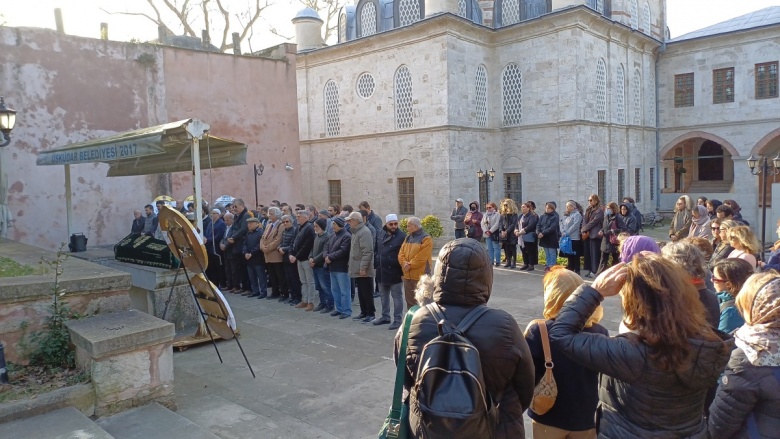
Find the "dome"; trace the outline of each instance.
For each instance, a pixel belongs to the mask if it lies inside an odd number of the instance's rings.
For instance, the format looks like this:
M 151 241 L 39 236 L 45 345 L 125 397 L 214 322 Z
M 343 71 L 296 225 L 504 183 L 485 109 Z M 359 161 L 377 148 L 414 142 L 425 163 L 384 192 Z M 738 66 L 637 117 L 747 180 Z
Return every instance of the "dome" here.
M 311 8 L 307 7 L 299 11 L 296 15 L 292 20 L 293 24 L 297 21 L 306 19 L 309 20 L 316 20 L 323 24 L 324 22 L 320 17 L 316 11 Z

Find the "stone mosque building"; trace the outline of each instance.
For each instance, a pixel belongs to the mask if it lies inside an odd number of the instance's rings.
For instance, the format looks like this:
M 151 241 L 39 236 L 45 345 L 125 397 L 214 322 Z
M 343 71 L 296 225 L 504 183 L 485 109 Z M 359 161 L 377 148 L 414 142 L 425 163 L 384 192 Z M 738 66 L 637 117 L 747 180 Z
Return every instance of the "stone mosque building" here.
M 778 61 L 780 57 L 780 7 L 771 7 L 669 40 L 665 0 L 361 0 L 340 11 L 338 44 L 326 47 L 319 36 L 322 22 L 313 10 L 302 10 L 294 19 L 298 44 L 297 73 L 301 166 L 304 197 L 317 205 L 368 202 L 381 214 L 396 212 L 403 216 L 435 214 L 444 220 L 445 230 L 450 230 L 449 214 L 456 198 L 496 202 L 505 197 L 536 202 L 577 200 L 583 203 L 592 192 L 609 201 L 633 196 L 642 212 L 671 209 L 679 193 L 740 201 L 745 218 L 754 222 L 759 210 L 759 177 L 752 176 L 745 159 L 751 154 L 773 157 L 780 149 L 780 100 L 778 96 Z

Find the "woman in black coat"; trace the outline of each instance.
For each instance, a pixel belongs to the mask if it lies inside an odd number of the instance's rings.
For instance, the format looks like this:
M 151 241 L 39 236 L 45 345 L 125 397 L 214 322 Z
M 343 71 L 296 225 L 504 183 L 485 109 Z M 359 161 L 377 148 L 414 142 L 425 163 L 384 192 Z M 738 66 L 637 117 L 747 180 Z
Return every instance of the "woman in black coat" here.
M 549 271 L 553 266 L 557 265 L 557 250 L 559 246 L 560 234 L 560 217 L 556 211 L 557 205 L 555 202 L 551 201 L 545 204 L 545 213 L 541 215 L 537 227 L 537 235 L 539 239 L 539 245 L 544 249 L 545 255 L 545 272 Z
M 516 203 L 511 199 L 506 199 L 502 201 L 500 209 L 499 232 L 499 237 L 504 249 L 506 260 L 504 267 L 513 269 L 516 267 L 517 249 L 517 239 L 514 233 L 518 223 L 518 209 Z
M 606 269 L 618 263 L 620 261 L 618 248 L 619 244 L 618 239 L 618 235 L 627 230 L 619 214 L 616 202 L 611 202 L 606 206 L 602 228 L 597 235 L 602 238 L 601 245 L 601 259 L 597 274 L 601 273 Z
M 465 335 L 479 352 L 486 390 L 497 401 L 499 419 L 492 438 L 497 439 L 525 438 L 523 414 L 530 404 L 534 387 L 534 366 L 528 347 L 521 331 L 512 315 L 500 309 L 489 308 L 471 327 Z M 456 325 L 476 306 L 486 304 L 490 298 L 493 282 L 493 270 L 484 246 L 475 240 L 460 239 L 448 242 L 440 251 L 434 271 L 433 299 L 449 322 Z M 427 307 L 422 307 L 414 314 L 410 328 L 406 355 L 405 390 L 409 391 L 417 379 L 418 361 L 424 346 L 439 334 L 437 321 Z M 395 357 L 398 358 L 401 330 L 395 337 Z M 412 437 L 420 438 L 419 426 L 411 425 Z
M 728 360 L 735 339 L 723 333 L 716 333 L 706 322 L 706 313 L 695 288 L 682 268 L 659 255 L 651 254 L 634 258 L 630 264 L 618 264 L 596 277 L 592 286 L 582 285 L 564 305 L 549 332 L 552 344 L 581 365 L 601 374 L 599 394 L 600 404 L 599 437 L 607 439 L 707 439 L 709 435 L 704 413 L 706 393 L 716 382 Z M 584 324 L 604 299 L 620 294 L 624 310 L 623 324 L 629 331 L 614 337 L 583 332 Z
M 762 273 L 751 276 L 736 297 L 736 307 L 745 319 L 745 324 L 735 332 L 736 348 L 732 353 L 725 372 L 721 378 L 714 402 L 710 407 L 709 428 L 711 437 L 720 439 L 745 438 L 780 438 L 780 275 L 773 273 Z
M 536 232 L 536 228 L 538 223 L 539 217 L 535 212 L 536 204 L 532 201 L 528 201 L 521 205 L 522 214 L 518 223 L 515 234 L 521 247 L 523 265 L 519 270 L 528 271 L 533 271 L 538 262 L 538 245 Z

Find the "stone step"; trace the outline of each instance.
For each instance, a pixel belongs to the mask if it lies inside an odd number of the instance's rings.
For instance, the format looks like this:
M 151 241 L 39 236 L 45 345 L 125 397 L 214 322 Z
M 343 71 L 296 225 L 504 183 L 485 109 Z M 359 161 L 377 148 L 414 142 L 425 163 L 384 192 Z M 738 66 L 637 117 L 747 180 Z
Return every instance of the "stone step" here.
M 186 418 L 156 403 L 152 403 L 147 405 L 120 413 L 115 415 L 97 420 L 97 424 L 117 439 L 217 439 L 219 438 Z
M 112 435 L 102 429 L 78 410 L 72 407 L 68 407 L 40 415 L 0 425 L 0 438 L 24 438 L 47 439 L 116 439 Z

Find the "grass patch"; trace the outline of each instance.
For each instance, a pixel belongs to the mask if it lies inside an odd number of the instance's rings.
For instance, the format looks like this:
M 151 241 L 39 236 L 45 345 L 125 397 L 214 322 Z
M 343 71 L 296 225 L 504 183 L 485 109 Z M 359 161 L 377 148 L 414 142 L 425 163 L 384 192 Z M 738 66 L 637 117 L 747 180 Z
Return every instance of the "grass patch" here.
M 89 382 L 89 378 L 86 373 L 77 369 L 56 368 L 52 369 L 36 366 L 22 366 L 8 363 L 8 373 L 11 384 L 0 384 L 0 403 L 8 402 L 23 399 L 30 399 L 47 392 L 81 383 Z
M 0 278 L 9 277 L 15 277 L 31 275 L 36 273 L 36 268 L 26 265 L 22 265 L 11 259 L 4 257 L 0 257 Z

